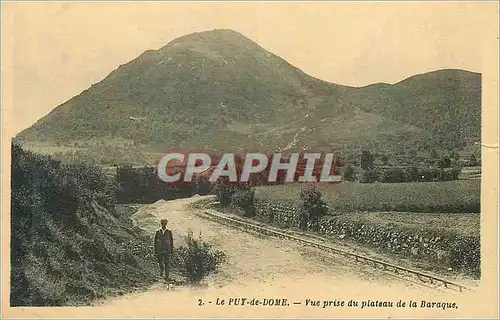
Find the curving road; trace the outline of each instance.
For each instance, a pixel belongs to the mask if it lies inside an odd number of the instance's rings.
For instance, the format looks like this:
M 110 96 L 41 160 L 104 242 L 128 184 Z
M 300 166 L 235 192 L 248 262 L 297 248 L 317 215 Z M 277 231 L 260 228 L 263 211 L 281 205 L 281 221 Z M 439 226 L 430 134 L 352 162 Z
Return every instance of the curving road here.
M 169 287 L 160 282 L 147 291 L 101 301 L 92 310 L 112 314 L 116 317 L 133 315 L 143 317 L 204 317 L 217 316 L 222 317 L 237 316 L 290 317 L 307 316 L 330 317 L 350 309 L 348 316 L 415 316 L 415 310 L 399 308 L 347 308 L 333 307 L 337 300 L 354 300 L 375 302 L 406 300 L 446 300 L 459 301 L 467 297 L 447 292 L 438 292 L 365 265 L 353 264 L 352 260 L 338 256 L 328 255 L 318 249 L 304 246 L 288 240 L 266 237 L 244 232 L 204 219 L 187 206 L 201 197 L 168 201 L 160 201 L 154 204 L 141 207 L 133 217 L 138 226 L 152 233 L 158 227 L 160 218 L 167 217 L 176 243 L 190 230 L 226 253 L 227 261 L 220 268 L 218 272 L 207 277 L 204 286 L 195 288 L 187 287 Z M 286 298 L 291 305 L 286 308 L 274 307 L 218 306 L 215 302 L 231 297 L 275 297 Z M 420 309 L 428 315 L 453 317 L 454 310 L 449 311 Z M 305 306 L 305 299 L 320 300 L 321 307 Z M 324 299 L 332 301 L 329 307 L 323 308 Z M 295 305 L 291 301 L 303 303 Z

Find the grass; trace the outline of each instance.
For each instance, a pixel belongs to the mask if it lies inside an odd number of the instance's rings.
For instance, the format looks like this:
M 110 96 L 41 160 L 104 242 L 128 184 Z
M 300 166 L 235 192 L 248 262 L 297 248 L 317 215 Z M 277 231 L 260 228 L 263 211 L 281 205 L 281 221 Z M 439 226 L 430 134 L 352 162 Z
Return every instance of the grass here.
M 25 232 L 20 246 L 25 253 L 13 266 L 11 297 L 11 306 L 67 306 L 86 305 L 97 299 L 123 294 L 149 285 L 156 281 L 157 269 L 150 247 L 151 241 L 147 235 L 133 228 L 129 219 L 125 217 L 114 217 L 105 210 L 91 211 L 87 212 L 98 217 L 96 222 L 85 226 L 87 231 L 69 231 L 67 227 L 62 227 L 50 219 L 32 227 L 31 232 Z
M 377 183 L 369 184 L 353 183 L 331 184 L 318 184 L 318 189 L 322 193 L 322 197 L 332 212 L 364 212 L 387 211 L 433 213 L 480 213 L 480 180 L 458 180 L 456 181 L 408 183 Z M 259 199 L 272 201 L 277 200 L 285 202 L 294 203 L 298 201 L 302 184 L 284 184 L 286 185 L 267 186 L 257 187 L 255 197 Z

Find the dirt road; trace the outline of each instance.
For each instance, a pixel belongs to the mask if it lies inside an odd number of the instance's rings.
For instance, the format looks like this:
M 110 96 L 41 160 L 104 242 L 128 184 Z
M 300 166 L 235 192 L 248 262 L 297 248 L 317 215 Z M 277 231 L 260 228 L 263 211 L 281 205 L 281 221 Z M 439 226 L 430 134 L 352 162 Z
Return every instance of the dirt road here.
M 172 287 L 167 290 L 166 285 L 159 283 L 146 292 L 134 293 L 122 297 L 106 300 L 92 308 L 92 312 L 110 313 L 115 317 L 139 316 L 144 317 L 205 317 L 218 316 L 222 317 L 237 316 L 252 316 L 271 317 L 275 316 L 288 317 L 307 316 L 330 317 L 339 312 L 346 312 L 348 308 L 350 316 L 375 316 L 374 311 L 378 310 L 380 316 L 415 316 L 415 311 L 407 308 L 371 308 L 323 307 L 324 300 L 345 300 L 346 304 L 351 300 L 368 301 L 393 301 L 395 305 L 399 299 L 407 302 L 411 299 L 421 304 L 421 300 L 458 301 L 464 297 L 449 293 L 437 292 L 364 265 L 355 264 L 350 260 L 339 256 L 327 255 L 317 249 L 302 246 L 294 242 L 246 233 L 202 218 L 188 208 L 188 204 L 200 199 L 200 197 L 170 201 L 161 201 L 151 205 L 142 207 L 133 217 L 135 224 L 152 233 L 157 229 L 161 218 L 167 217 L 177 245 L 182 240 L 182 236 L 190 230 L 226 253 L 227 259 L 218 272 L 210 275 L 202 287 Z M 265 298 L 285 298 L 289 300 L 290 307 L 272 307 L 228 306 L 228 299 L 232 297 Z M 422 309 L 418 311 L 428 315 L 453 317 L 453 310 Z M 321 307 L 305 306 L 305 299 L 319 300 Z M 217 305 L 217 298 L 226 300 L 224 305 Z

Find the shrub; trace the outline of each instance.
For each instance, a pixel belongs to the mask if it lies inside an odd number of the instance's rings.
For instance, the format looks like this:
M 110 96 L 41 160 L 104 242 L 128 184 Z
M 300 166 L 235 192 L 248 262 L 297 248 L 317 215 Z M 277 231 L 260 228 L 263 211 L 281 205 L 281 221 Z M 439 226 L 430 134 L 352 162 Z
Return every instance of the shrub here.
M 306 185 L 306 187 L 301 190 L 299 198 L 300 199 L 299 210 L 299 227 L 304 228 L 304 223 L 309 222 L 315 223 L 319 218 L 327 213 L 328 209 L 325 202 L 321 198 L 321 194 L 314 185 Z
M 206 276 L 217 268 L 219 264 L 225 260 L 225 255 L 222 251 L 213 249 L 211 245 L 201 240 L 201 236 L 197 239 L 195 239 L 191 230 L 185 237 L 185 244 L 177 248 L 174 254 L 175 262 L 181 273 L 190 283 L 194 284 L 198 283 Z
M 346 181 L 353 182 L 357 180 L 356 174 L 354 170 L 351 165 L 348 165 L 345 170 L 344 174 L 343 175 L 343 179 Z
M 255 216 L 254 199 L 254 195 L 255 193 L 253 188 L 239 188 L 232 194 L 231 199 L 231 205 L 235 207 L 243 209 L 246 215 L 251 216 Z
M 308 228 L 309 224 L 309 215 L 307 211 L 305 210 L 301 210 L 301 208 L 299 208 L 298 212 L 297 223 L 298 221 L 298 226 L 299 228 L 304 230 Z
M 392 169 L 385 170 L 382 174 L 380 178 L 381 183 L 382 182 L 389 183 L 398 183 L 407 181 L 408 179 L 405 174 L 405 173 L 402 169 L 398 168 L 390 168 Z
M 435 181 L 439 181 L 442 174 L 440 173 L 444 170 L 440 169 L 434 168 L 425 168 L 420 170 L 421 176 L 421 181 L 428 182 Z
M 379 176 L 378 172 L 373 169 L 367 169 L 369 170 L 364 170 L 360 178 L 360 182 L 363 183 L 373 183 L 377 181 L 379 177 Z
M 216 182 L 216 184 L 214 188 L 214 192 L 217 200 L 221 205 L 226 206 L 230 204 L 232 199 L 232 195 L 236 190 L 236 188 L 232 185 L 227 183 L 221 179 Z
M 207 195 L 211 193 L 212 191 L 212 187 L 208 177 L 204 176 L 198 176 L 196 179 L 195 185 L 196 193 L 200 195 Z
M 154 167 L 147 167 L 137 168 L 127 165 L 117 167 L 116 184 L 117 182 L 117 197 L 118 203 L 151 203 L 161 199 L 168 200 L 192 196 L 196 190 L 196 182 L 187 182 L 167 183 L 161 180 L 157 175 Z
M 438 164 L 439 168 L 449 168 L 451 165 L 451 161 L 450 157 L 446 156 L 443 156 L 440 160 L 439 158 Z
M 361 166 L 363 170 L 373 170 L 374 166 L 374 157 L 370 151 L 366 150 L 362 152 L 360 163 L 361 161 Z

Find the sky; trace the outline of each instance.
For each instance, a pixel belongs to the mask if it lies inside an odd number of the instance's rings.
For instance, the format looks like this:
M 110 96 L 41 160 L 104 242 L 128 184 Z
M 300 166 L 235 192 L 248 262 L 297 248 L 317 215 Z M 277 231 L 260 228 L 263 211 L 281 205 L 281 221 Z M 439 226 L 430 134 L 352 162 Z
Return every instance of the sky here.
M 384 2 L 309 2 L 234 2 L 230 3 L 212 2 L 184 3 L 84 2 L 8 3 L 2 2 L 2 107 L 10 116 L 3 119 L 3 126 L 9 126 L 14 134 L 28 127 L 55 107 L 103 79 L 113 70 L 138 56 L 145 50 L 160 48 L 176 38 L 190 33 L 220 28 L 232 29 L 241 33 L 310 75 L 334 83 L 353 86 L 361 86 L 379 82 L 394 83 L 413 75 L 440 69 L 451 68 L 482 72 L 482 40 L 489 28 L 496 25 L 497 3 L 407 2 L 388 3 Z

